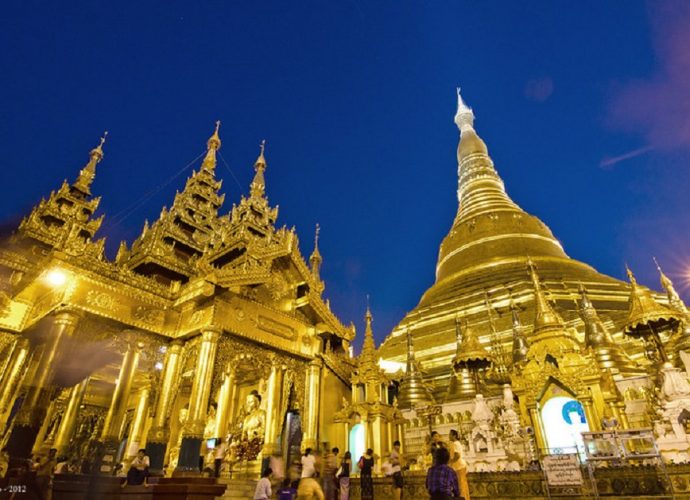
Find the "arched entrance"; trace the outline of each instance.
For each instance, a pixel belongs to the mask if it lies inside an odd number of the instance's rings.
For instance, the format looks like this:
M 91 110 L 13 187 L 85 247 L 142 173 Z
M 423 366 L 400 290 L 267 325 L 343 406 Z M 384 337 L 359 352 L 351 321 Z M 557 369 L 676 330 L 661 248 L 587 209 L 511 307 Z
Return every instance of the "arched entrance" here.
M 352 467 L 354 472 L 358 472 L 357 463 L 360 456 L 364 455 L 365 451 L 365 428 L 363 424 L 359 422 L 352 426 L 349 437 L 349 450 L 351 451 L 352 459 Z
M 542 406 L 541 415 L 547 447 L 550 454 L 576 453 L 584 454 L 584 444 L 580 433 L 590 431 L 585 416 L 584 410 L 580 402 L 570 397 L 558 396 L 550 399 Z

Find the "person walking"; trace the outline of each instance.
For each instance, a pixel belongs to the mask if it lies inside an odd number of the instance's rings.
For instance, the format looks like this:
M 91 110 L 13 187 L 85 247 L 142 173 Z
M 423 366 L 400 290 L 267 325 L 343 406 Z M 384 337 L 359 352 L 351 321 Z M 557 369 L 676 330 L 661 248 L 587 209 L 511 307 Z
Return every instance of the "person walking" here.
M 450 446 L 450 452 L 451 456 L 449 466 L 456 471 L 461 495 L 464 500 L 470 500 L 468 479 L 467 472 L 467 463 L 462 457 L 462 445 L 459 438 L 458 430 L 452 429 L 449 434 Z
M 340 492 L 340 500 L 349 500 L 350 473 L 352 464 L 351 455 L 350 451 L 346 451 L 343 458 L 341 462 L 340 468 L 337 477 L 339 482 Z
M 51 482 L 57 461 L 56 457 L 57 449 L 51 448 L 46 456 L 39 458 L 37 462 L 34 466 L 36 479 L 35 480 L 38 493 L 41 499 L 45 499 L 49 498 L 51 486 Z
M 434 454 L 434 465 L 428 470 L 425 483 L 428 492 L 430 496 L 430 500 L 453 500 L 458 498 L 460 494 L 457 476 L 454 470 L 448 466 L 450 455 L 448 449 L 444 447 L 439 447 Z
M 375 462 L 373 454 L 373 451 L 370 447 L 363 456 L 359 458 L 358 465 L 360 472 L 361 496 L 361 500 L 373 500 L 374 496 L 372 474 L 373 467 Z
M 253 500 L 270 500 L 272 497 L 271 482 L 270 480 L 272 473 L 271 467 L 267 467 L 264 471 L 260 480 L 257 484 L 254 495 Z
M 305 452 L 301 459 L 302 470 L 301 474 L 301 478 L 312 478 L 315 474 L 315 465 L 316 459 L 312 452 L 312 448 L 306 448 Z
M 391 473 L 394 497 L 394 500 L 401 500 L 402 496 L 402 491 L 404 484 L 402 472 L 400 450 L 401 442 L 397 440 L 393 444 L 393 449 L 390 453 L 390 459 Z

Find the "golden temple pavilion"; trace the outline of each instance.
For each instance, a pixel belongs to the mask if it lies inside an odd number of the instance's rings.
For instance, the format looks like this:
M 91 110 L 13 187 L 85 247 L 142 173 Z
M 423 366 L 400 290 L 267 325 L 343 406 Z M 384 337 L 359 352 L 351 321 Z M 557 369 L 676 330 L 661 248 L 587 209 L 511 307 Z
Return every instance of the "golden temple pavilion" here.
M 101 460 L 100 471 L 105 473 L 146 447 L 153 471 L 198 471 L 200 458 L 223 439 L 229 447 L 228 461 L 254 464 L 271 455 L 298 456 L 301 448 L 344 441 L 343 429 L 326 410 L 351 397 L 350 382 L 353 363 L 348 353 L 355 329 L 343 326 L 322 297 L 324 286 L 319 273 L 322 262 L 317 240 L 309 260 L 301 254 L 296 230 L 276 227 L 278 209 L 270 205 L 266 193 L 264 144 L 254 165 L 255 174 L 248 195 L 224 210 L 221 183 L 216 177 L 216 155 L 221 145 L 218 122 L 199 168 L 154 223 L 145 222 L 140 235 L 130 246 L 122 242 L 113 262 L 104 256 L 104 239 L 96 237 L 104 218 L 94 216 L 101 199 L 92 193 L 97 167 L 104 157 L 104 136 L 73 183 L 66 181 L 32 210 L 0 250 L 0 327 L 1 365 L 0 426 L 3 441 L 13 459 L 53 447 L 61 454 Z

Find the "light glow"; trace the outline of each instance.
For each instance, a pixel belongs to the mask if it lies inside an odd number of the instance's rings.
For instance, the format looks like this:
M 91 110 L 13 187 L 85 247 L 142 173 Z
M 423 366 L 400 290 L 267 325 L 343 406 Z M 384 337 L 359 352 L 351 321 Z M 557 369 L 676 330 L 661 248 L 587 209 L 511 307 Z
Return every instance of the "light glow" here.
M 163 369 L 163 363 L 159 361 L 155 363 L 155 369 L 159 371 Z
M 45 275 L 45 280 L 50 286 L 55 287 L 59 287 L 64 285 L 67 280 L 67 276 L 65 272 L 59 269 L 52 269 Z

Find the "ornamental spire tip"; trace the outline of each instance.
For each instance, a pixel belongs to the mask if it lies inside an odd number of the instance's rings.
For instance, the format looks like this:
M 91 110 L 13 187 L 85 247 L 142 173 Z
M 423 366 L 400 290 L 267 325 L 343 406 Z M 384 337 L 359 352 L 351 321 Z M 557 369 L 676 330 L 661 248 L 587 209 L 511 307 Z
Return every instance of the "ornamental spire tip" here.
M 460 87 L 456 87 L 457 95 L 457 111 L 455 117 L 455 122 L 459 130 L 462 132 L 468 129 L 473 129 L 474 115 L 472 110 L 463 100 L 461 95 L 461 91 Z

